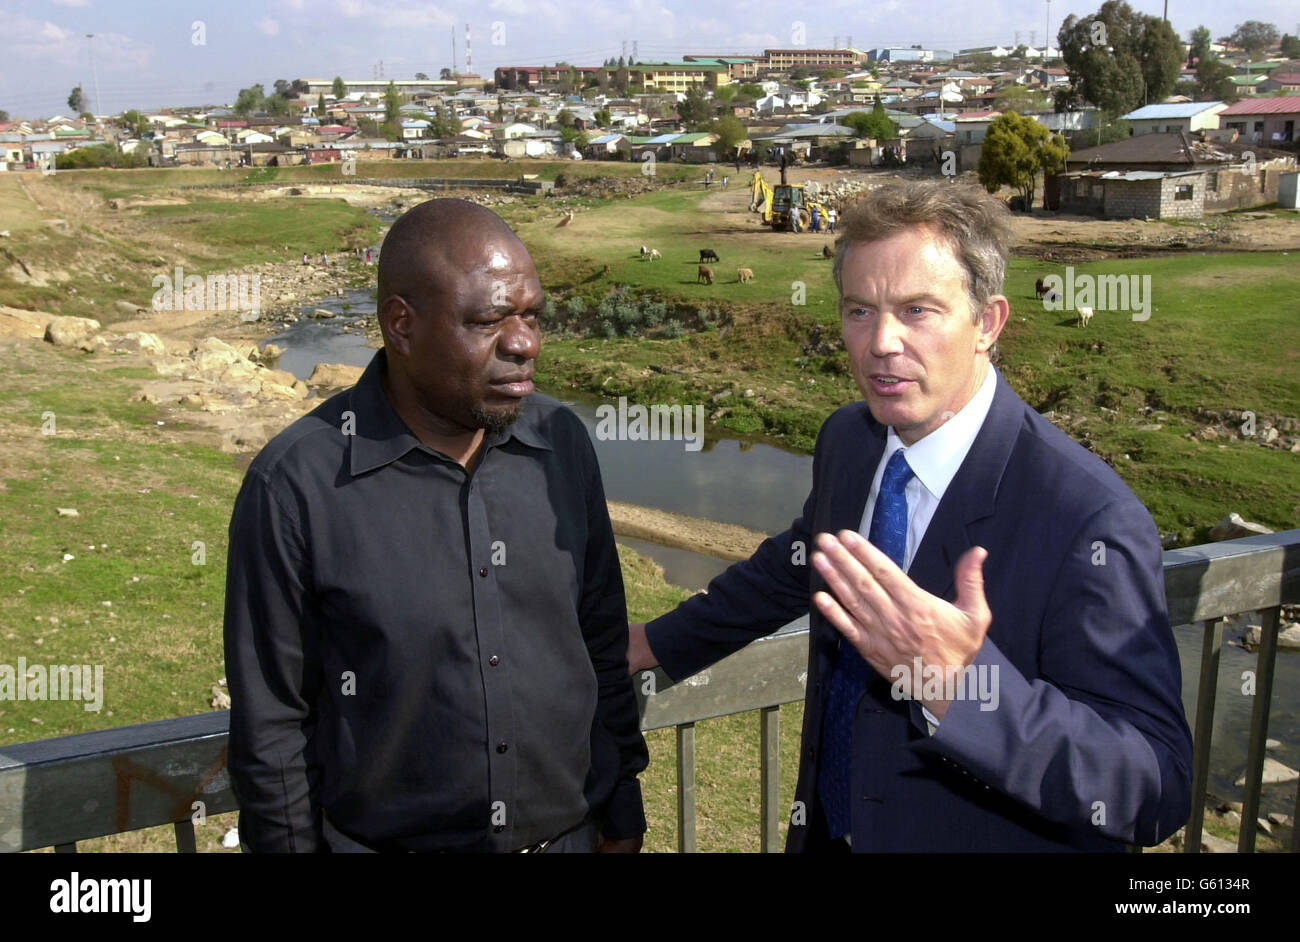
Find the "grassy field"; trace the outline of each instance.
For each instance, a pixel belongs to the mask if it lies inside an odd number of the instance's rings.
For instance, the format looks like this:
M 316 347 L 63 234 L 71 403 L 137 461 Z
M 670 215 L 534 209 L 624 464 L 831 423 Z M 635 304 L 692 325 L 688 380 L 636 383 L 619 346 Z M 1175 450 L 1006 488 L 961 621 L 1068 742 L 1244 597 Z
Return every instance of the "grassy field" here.
M 376 243 L 381 223 L 373 216 L 340 200 L 286 198 L 246 201 L 195 193 L 185 204 L 141 206 L 125 211 L 127 218 L 98 209 L 84 213 L 84 203 L 99 198 L 71 172 L 24 185 L 15 173 L 0 178 L 0 208 L 15 213 L 10 238 L 0 241 L 0 300 L 12 306 L 96 319 L 105 325 L 135 315 L 122 311 L 117 302 L 147 307 L 154 292 L 153 278 L 181 266 L 190 274 L 223 273 L 276 259 L 292 260 L 301 254 Z M 45 200 L 49 207 L 43 211 L 35 200 Z
M 0 745 L 210 711 L 211 686 L 225 675 L 221 631 L 229 515 L 242 475 L 233 459 L 207 444 L 203 433 L 183 423 L 159 424 L 157 408 L 137 399 L 134 380 L 152 375 L 147 369 L 116 367 L 114 359 L 71 354 L 43 344 L 0 343 L 10 378 L 0 396 L 0 432 L 10 444 L 0 455 L 0 515 L 7 535 L 0 549 L 0 619 L 5 663 L 14 664 L 21 654 L 29 664 L 103 664 L 106 687 L 102 712 L 89 712 L 75 701 L 3 701 L 0 705 Z M 758 716 L 753 714 L 708 721 L 697 726 L 699 847 L 708 850 L 757 850 L 759 829 Z M 650 825 L 648 849 L 668 852 L 676 846 L 674 733 L 665 729 L 647 735 L 653 761 L 643 780 Z M 688 594 L 665 583 L 657 565 L 621 547 L 631 618 L 643 621 L 672 607 Z M 86 841 L 82 850 L 165 851 L 174 848 L 170 827 Z M 793 796 L 801 708 L 784 710 L 783 801 Z M 217 851 L 235 816 L 218 814 L 197 830 L 200 850 Z M 45 413 L 54 413 L 53 435 L 42 434 Z M 202 542 L 202 564 L 196 564 L 196 541 Z M 59 508 L 77 510 L 76 517 L 59 515 Z

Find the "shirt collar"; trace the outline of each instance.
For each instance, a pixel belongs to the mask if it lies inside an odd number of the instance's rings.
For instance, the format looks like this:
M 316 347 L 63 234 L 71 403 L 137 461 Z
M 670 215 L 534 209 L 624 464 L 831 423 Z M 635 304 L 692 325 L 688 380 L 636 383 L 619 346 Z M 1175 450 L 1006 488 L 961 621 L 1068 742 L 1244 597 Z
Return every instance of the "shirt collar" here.
M 350 471 L 353 476 L 360 475 L 397 460 L 413 449 L 420 449 L 436 455 L 414 435 L 396 412 L 383 388 L 383 376 L 387 368 L 386 349 L 378 349 L 350 394 L 349 408 L 354 414 L 354 433 L 351 437 Z M 485 437 L 484 450 L 502 445 L 512 437 L 531 447 L 543 450 L 552 450 L 540 428 L 539 410 L 531 395 L 525 399 L 520 415 L 507 430 L 497 433 L 488 432 Z
M 882 460 L 888 460 L 897 449 L 904 448 L 908 464 L 920 482 L 937 500 L 941 500 L 969 451 L 991 407 L 996 387 L 995 368 L 990 364 L 982 384 L 968 403 L 944 424 L 912 445 L 905 446 L 892 427 L 888 428 L 885 451 Z

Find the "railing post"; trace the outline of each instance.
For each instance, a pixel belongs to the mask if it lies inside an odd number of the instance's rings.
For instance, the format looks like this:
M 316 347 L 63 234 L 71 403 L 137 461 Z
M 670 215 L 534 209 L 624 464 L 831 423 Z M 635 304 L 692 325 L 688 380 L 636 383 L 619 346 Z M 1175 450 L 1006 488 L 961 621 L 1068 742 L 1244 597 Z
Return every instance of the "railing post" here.
M 771 706 L 760 710 L 761 770 L 761 852 L 766 853 L 780 852 L 779 836 L 779 706 Z
M 678 853 L 693 853 L 697 851 L 696 823 L 695 724 L 691 722 L 676 725 L 677 759 L 677 801 Z
M 1255 696 L 1252 712 L 1249 746 L 1246 769 L 1246 781 L 1238 848 L 1238 853 L 1254 853 L 1269 713 L 1276 657 L 1280 614 L 1280 605 L 1261 610 L 1261 638 L 1257 662 Z
M 178 853 L 197 853 L 196 838 L 192 820 L 187 818 L 181 821 L 174 822 L 174 826 L 177 850 Z
M 1204 819 L 1204 806 L 1208 783 L 1212 734 L 1216 700 L 1223 629 L 1222 619 L 1207 619 L 1204 624 L 1194 735 L 1194 771 L 1191 814 L 1184 831 L 1184 853 L 1200 853 Z

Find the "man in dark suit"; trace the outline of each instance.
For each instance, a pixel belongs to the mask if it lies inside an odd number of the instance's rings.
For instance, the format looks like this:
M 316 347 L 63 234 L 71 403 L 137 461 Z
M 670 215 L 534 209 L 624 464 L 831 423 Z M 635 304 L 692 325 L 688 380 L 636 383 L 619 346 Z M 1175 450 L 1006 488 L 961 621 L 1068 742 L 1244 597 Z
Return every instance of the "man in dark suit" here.
M 1011 235 L 1005 207 L 979 189 L 930 181 L 881 187 L 844 214 L 835 267 L 844 337 L 854 376 L 866 399 L 838 410 L 824 425 L 815 450 L 813 488 L 798 520 L 677 610 L 633 631 L 628 663 L 633 672 L 660 663 L 672 679 L 682 679 L 802 614 L 812 611 L 801 763 L 788 841 L 791 851 L 1116 851 L 1128 843 L 1155 845 L 1183 824 L 1190 810 L 1191 738 L 1181 706 L 1179 663 L 1167 615 L 1158 535 L 1149 513 L 1113 471 L 1022 402 L 990 362 L 1010 307 L 1000 292 Z

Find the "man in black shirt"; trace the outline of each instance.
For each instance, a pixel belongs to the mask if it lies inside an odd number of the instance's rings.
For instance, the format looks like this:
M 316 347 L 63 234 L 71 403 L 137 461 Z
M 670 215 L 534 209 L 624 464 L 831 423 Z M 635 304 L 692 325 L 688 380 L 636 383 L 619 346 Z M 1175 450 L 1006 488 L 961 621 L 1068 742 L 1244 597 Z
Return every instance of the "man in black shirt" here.
M 355 387 L 333 397 L 275 437 L 251 464 L 232 515 L 225 623 L 226 657 L 232 695 L 229 771 L 241 807 L 240 840 L 252 851 L 396 850 L 416 851 L 639 850 L 645 826 L 638 776 L 649 761 L 626 663 L 627 623 L 621 572 L 594 450 L 581 420 L 555 400 L 532 392 L 544 293 L 523 244 L 496 214 L 462 200 L 433 200 L 411 210 L 393 225 L 380 255 L 378 299 L 384 343 Z

